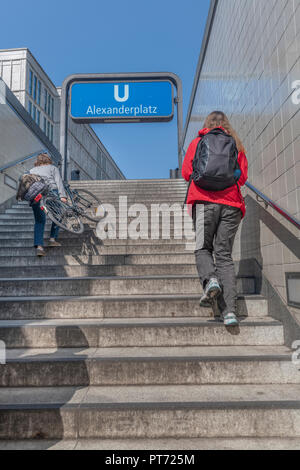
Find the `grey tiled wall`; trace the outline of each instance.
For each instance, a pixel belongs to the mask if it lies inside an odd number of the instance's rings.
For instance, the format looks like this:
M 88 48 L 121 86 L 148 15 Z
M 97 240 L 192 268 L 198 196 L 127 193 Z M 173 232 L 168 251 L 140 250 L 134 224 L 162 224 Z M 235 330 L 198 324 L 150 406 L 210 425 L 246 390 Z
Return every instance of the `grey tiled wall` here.
M 300 0 L 219 0 L 186 136 L 184 148 L 187 149 L 188 144 L 202 126 L 205 116 L 215 109 L 222 109 L 228 116 L 233 126 L 243 141 L 246 148 L 249 165 L 249 181 L 294 216 L 300 219 L 300 6 Z M 236 240 L 234 254 L 236 259 L 255 256 L 262 265 L 265 273 L 282 298 L 286 301 L 285 275 L 287 271 L 300 271 L 299 251 L 300 247 L 300 234 L 298 229 L 285 220 L 272 209 L 265 210 L 263 204 L 256 202 L 254 194 L 244 188 L 247 206 L 247 213 Z M 298 86 L 299 91 L 292 88 Z

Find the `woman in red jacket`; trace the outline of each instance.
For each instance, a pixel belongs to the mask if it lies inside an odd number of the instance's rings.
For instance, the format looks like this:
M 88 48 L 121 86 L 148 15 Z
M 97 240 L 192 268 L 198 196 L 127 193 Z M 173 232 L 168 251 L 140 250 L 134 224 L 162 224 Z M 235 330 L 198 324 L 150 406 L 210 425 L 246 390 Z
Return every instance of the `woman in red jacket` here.
M 247 171 L 248 167 L 244 146 L 231 126 L 226 115 L 220 111 L 214 111 L 206 118 L 203 129 L 199 131 L 198 137 L 190 143 L 182 167 L 182 176 L 189 182 L 193 171 L 193 161 L 197 147 L 203 136 L 213 129 L 220 128 L 234 138 L 238 151 L 238 162 L 240 169 L 237 175 L 238 179 L 237 183 L 223 190 L 217 191 L 209 191 L 199 188 L 192 179 L 188 192 L 187 201 L 193 208 L 192 212 L 196 234 L 196 246 L 195 255 L 197 268 L 200 280 L 203 286 L 203 294 L 200 301 L 200 306 L 210 306 L 214 298 L 218 298 L 218 304 L 226 326 L 233 326 L 238 324 L 236 313 L 236 304 L 237 292 L 235 272 L 232 257 L 233 242 L 241 220 L 245 215 L 245 203 L 240 191 L 240 186 L 244 185 L 247 179 Z M 215 263 L 213 257 L 213 252 L 215 257 Z M 218 297 L 222 292 L 223 296 Z

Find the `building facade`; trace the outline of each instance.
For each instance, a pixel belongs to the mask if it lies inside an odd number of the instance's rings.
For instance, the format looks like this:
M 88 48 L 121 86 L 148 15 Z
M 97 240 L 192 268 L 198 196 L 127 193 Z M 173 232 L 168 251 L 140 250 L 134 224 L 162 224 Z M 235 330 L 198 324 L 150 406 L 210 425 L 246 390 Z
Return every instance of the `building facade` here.
M 11 206 L 16 200 L 16 192 L 20 176 L 32 168 L 37 155 L 42 152 L 48 152 L 51 156 L 55 164 L 59 164 L 61 160 L 61 155 L 32 117 L 1 78 L 0 79 L 0 140 L 1 144 L 0 149 L 0 213 Z
M 223 110 L 245 145 L 249 166 L 249 182 L 295 218 L 300 219 L 300 6 L 299 0 L 212 0 L 193 88 L 184 134 L 184 150 L 203 126 L 204 118 L 213 110 Z M 247 209 L 247 214 L 241 225 L 234 247 L 235 260 L 255 258 L 266 276 L 286 305 L 287 299 L 286 273 L 300 273 L 300 236 L 299 229 L 287 221 L 277 211 L 258 202 L 255 195 L 248 187 L 243 188 Z M 289 306 L 290 311 L 300 319 L 300 310 Z
M 42 130 L 53 145 L 59 150 L 60 142 L 60 88 L 56 88 L 41 66 L 27 48 L 0 50 L 0 76 L 15 95 L 36 123 Z M 75 124 L 70 119 L 68 142 L 68 178 L 74 170 L 79 171 L 80 179 L 125 179 L 123 174 L 91 127 L 86 124 Z

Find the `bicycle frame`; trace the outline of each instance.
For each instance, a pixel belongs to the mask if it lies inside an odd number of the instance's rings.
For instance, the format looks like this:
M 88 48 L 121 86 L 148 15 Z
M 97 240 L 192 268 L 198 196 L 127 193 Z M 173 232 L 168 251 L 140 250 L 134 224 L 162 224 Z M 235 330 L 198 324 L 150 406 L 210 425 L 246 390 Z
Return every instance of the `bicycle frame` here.
M 76 214 L 81 215 L 82 215 L 82 211 L 78 208 L 74 200 L 74 198 L 72 190 L 70 188 L 69 184 L 65 183 L 64 184 L 64 188 L 71 202 L 71 205 L 68 201 L 68 203 L 63 203 L 61 200 L 61 203 L 65 205 L 68 208 L 72 208 Z M 48 195 L 52 195 L 60 200 L 56 193 L 51 190 L 49 190 L 48 193 Z
M 76 194 L 76 189 L 74 190 L 71 189 L 69 184 L 64 182 L 64 186 L 65 190 L 69 197 L 72 203 L 72 207 L 76 210 L 83 215 L 82 213 L 82 209 L 80 209 L 78 208 L 76 203 L 74 200 L 74 195 L 75 195 L 82 201 L 86 202 L 87 204 L 87 209 L 90 205 L 90 202 L 81 195 L 80 196 L 77 192 Z

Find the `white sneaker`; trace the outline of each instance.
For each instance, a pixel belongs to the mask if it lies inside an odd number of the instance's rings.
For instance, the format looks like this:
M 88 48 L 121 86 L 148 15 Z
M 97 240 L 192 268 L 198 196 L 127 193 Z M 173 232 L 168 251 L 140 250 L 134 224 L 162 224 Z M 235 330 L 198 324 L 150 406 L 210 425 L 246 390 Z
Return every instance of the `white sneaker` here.
M 221 288 L 219 283 L 217 279 L 215 278 L 211 278 L 207 283 L 202 296 L 200 300 L 200 306 L 205 307 L 210 307 L 214 298 L 216 298 L 221 292 Z
M 235 314 L 231 312 L 229 313 L 227 313 L 224 317 L 224 325 L 227 326 L 237 326 L 239 323 L 237 318 Z

